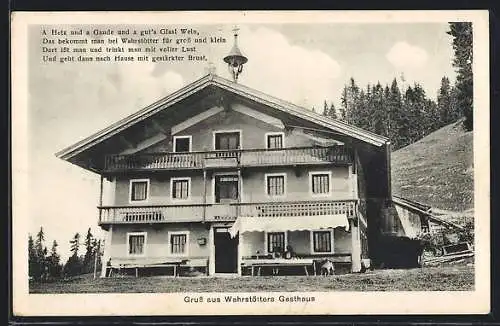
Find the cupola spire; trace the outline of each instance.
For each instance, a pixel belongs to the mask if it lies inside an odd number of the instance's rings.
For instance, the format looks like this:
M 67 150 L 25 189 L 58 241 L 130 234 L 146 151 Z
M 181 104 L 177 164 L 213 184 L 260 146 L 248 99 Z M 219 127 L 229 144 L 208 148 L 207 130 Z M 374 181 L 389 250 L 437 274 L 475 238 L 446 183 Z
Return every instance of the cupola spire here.
M 238 32 L 239 30 L 236 26 L 233 30 L 234 34 L 234 43 L 232 48 L 229 54 L 223 59 L 228 65 L 228 69 L 232 77 L 234 82 L 237 82 L 239 74 L 243 72 L 243 66 L 249 59 L 243 55 L 240 50 L 237 43 L 238 37 Z

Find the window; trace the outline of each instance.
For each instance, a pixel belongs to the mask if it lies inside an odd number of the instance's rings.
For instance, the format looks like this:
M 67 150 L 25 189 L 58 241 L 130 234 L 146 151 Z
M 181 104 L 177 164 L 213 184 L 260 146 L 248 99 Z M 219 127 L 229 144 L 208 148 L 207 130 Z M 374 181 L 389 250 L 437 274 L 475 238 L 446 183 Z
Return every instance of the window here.
M 269 149 L 276 149 L 283 148 L 284 146 L 284 134 L 282 133 L 269 133 L 271 134 L 266 134 L 266 148 Z
M 285 190 L 286 174 L 266 174 L 266 192 L 268 196 L 284 196 L 285 194 Z
M 132 179 L 134 180 L 130 180 L 130 188 L 129 190 L 130 196 L 129 198 L 130 202 L 140 202 L 147 201 L 149 193 L 149 179 Z
M 171 178 L 171 198 L 174 200 L 185 200 L 189 199 L 190 195 L 190 178 Z
M 330 192 L 330 181 L 331 173 L 329 172 L 322 173 L 324 172 L 320 173 L 310 173 L 310 190 L 313 196 L 314 195 L 328 195 Z
M 128 255 L 145 255 L 146 233 L 144 232 L 135 232 L 133 233 L 127 233 L 127 251 Z
M 236 201 L 239 197 L 238 182 L 238 176 L 234 175 L 215 175 L 215 183 L 214 187 L 215 193 L 215 202 L 217 203 L 232 202 Z
M 214 144 L 215 150 L 230 150 L 239 149 L 240 147 L 240 134 L 239 130 L 234 132 L 216 132 L 214 135 L 215 139 L 214 140 Z
M 267 249 L 268 253 L 278 252 L 283 253 L 286 249 L 286 244 L 285 233 L 283 232 L 269 232 L 271 233 L 267 233 Z
M 312 249 L 313 253 L 331 253 L 332 251 L 332 232 L 328 230 L 329 231 L 311 231 L 312 241 Z
M 176 152 L 190 152 L 191 150 L 191 143 L 192 137 L 190 136 L 174 136 L 174 140 L 173 151 Z
M 173 255 L 183 256 L 188 254 L 189 238 L 189 233 L 186 231 L 181 231 L 177 232 L 169 232 L 168 237 L 169 235 L 169 242 L 170 254 Z

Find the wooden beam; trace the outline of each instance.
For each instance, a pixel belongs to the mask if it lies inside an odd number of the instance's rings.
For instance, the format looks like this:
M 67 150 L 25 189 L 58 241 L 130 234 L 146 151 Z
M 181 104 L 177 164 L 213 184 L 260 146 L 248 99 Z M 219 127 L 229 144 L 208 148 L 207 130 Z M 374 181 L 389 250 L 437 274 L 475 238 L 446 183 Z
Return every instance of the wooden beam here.
M 217 106 L 204 111 L 203 112 L 188 119 L 176 125 L 171 128 L 171 134 L 174 135 L 181 131 L 190 127 L 210 117 L 223 111 L 223 109 Z
M 140 151 L 156 144 L 159 142 L 164 140 L 168 138 L 166 134 L 160 133 L 159 133 L 154 136 L 143 141 L 137 144 L 132 148 L 128 148 L 120 153 L 121 155 L 132 154 Z

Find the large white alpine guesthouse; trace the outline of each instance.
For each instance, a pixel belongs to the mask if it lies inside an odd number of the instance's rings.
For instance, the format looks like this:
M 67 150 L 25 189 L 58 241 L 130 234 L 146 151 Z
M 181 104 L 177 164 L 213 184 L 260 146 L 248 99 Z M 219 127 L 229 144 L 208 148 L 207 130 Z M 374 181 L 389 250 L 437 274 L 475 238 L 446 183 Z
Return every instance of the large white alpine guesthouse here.
M 386 138 L 336 120 L 328 118 L 238 83 L 237 78 L 247 60 L 241 53 L 236 44 L 225 59 L 233 75 L 232 81 L 210 73 L 134 114 L 59 152 L 57 156 L 101 176 L 101 198 L 98 208 L 98 224 L 106 233 L 102 277 L 120 271 L 136 275 L 169 274 L 178 276 L 198 274 L 213 275 L 319 274 L 319 263 L 327 259 L 332 261 L 337 271 L 359 272 L 370 265 L 385 263 L 393 257 L 409 256 L 415 260 L 414 250 L 402 249 L 398 255 L 387 255 L 387 238 L 394 237 L 390 174 L 390 144 Z

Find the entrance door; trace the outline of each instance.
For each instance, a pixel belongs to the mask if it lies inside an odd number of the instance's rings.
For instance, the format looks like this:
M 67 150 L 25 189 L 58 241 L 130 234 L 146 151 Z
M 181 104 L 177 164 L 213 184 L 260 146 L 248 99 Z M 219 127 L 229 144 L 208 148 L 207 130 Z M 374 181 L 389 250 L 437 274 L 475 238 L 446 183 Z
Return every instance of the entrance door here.
M 214 235 L 215 257 L 215 273 L 237 273 L 237 265 L 238 237 L 231 238 L 227 228 L 214 228 Z

